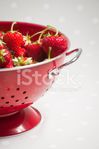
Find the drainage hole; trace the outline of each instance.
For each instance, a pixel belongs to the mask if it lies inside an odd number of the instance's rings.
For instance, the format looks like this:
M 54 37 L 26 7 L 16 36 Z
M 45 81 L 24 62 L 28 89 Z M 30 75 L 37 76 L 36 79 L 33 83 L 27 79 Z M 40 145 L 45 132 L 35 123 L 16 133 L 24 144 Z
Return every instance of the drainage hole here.
M 19 102 L 19 100 L 15 100 L 15 102 Z
M 25 99 L 28 99 L 28 96 L 26 96 Z
M 1 97 L 1 99 L 6 99 L 3 97 Z
M 4 102 L 7 104 L 9 104 L 9 101 L 6 101 L 8 102 Z
M 21 90 L 19 89 L 21 88 L 16 88 L 17 91 Z
M 11 98 L 14 98 L 16 96 L 12 95 Z
M 23 94 L 26 94 L 26 91 L 24 91 Z

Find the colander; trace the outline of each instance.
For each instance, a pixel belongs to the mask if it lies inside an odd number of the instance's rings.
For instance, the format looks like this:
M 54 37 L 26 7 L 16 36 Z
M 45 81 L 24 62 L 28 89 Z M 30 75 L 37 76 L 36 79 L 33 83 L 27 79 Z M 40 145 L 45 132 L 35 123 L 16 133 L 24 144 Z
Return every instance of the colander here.
M 19 67 L 9 68 L 0 69 L 0 137 L 4 136 L 8 136 L 18 134 L 29 130 L 35 127 L 39 123 L 41 119 L 41 115 L 39 111 L 36 109 L 30 106 L 32 104 L 40 97 L 50 88 L 54 81 L 56 76 L 59 74 L 61 69 L 70 64 L 74 62 L 78 59 L 80 55 L 82 50 L 80 49 L 76 49 L 69 52 L 65 52 L 56 57 L 51 59 L 52 60 L 46 60 L 42 62 L 31 65 Z M 23 33 L 24 34 L 28 33 L 31 35 L 45 28 L 45 26 L 34 24 L 29 23 L 17 22 L 16 26 L 15 24 L 15 29 Z M 0 30 L 5 31 L 11 30 L 10 29 L 12 22 L 0 22 Z M 64 63 L 64 59 L 68 56 L 68 58 L 70 54 L 75 53 L 74 57 L 70 60 L 69 61 Z

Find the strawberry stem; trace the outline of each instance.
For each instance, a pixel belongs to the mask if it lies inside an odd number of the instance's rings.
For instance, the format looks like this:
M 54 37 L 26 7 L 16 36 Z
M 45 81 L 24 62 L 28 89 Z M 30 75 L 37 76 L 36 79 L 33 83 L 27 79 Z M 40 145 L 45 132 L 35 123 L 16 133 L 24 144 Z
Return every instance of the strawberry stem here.
M 37 35 L 43 32 L 41 31 L 39 32 L 38 32 L 34 34 L 31 36 L 29 37 L 32 38 Z
M 0 56 L 0 60 L 3 64 L 5 61 L 5 60 L 3 56 Z
M 13 32 L 14 25 L 18 22 L 13 22 L 11 26 L 11 32 Z
M 1 40 L 0 41 L 0 45 L 7 44 Z
M 38 41 L 39 44 L 40 42 L 40 41 L 42 37 L 42 36 L 45 32 L 51 28 L 53 27 L 49 26 L 46 26 L 48 27 L 44 29 L 40 35 Z
M 40 42 L 40 40 L 42 36 L 44 33 L 45 32 L 50 28 L 48 27 L 43 30 L 32 35 L 30 38 L 32 38 L 39 34 L 40 34 L 38 41 L 39 44 Z
M 0 56 L 4 56 L 8 54 L 7 53 L 6 54 L 5 49 L 1 49 L 3 50 L 0 50 Z
M 51 59 L 51 55 L 52 47 L 49 47 L 48 56 L 49 61 Z
M 3 50 L 0 50 L 0 60 L 2 63 L 5 62 L 5 58 L 4 57 L 7 53 L 6 54 L 5 49 L 1 49 Z
M 58 30 L 54 27 L 50 25 L 48 25 L 46 26 L 48 27 L 43 30 L 32 35 L 30 38 L 32 38 L 37 35 L 40 34 L 39 37 L 38 42 L 40 45 L 40 41 L 43 35 L 46 31 L 50 29 L 54 29 L 56 32 L 54 36 L 57 36 L 58 34 Z
M 31 44 L 31 36 L 29 34 L 28 36 L 28 32 L 25 37 L 24 35 L 23 38 L 25 41 L 25 45 Z
M 50 25 L 47 25 L 48 27 L 54 29 L 56 33 L 55 34 L 54 36 L 57 36 L 59 32 L 58 29 Z

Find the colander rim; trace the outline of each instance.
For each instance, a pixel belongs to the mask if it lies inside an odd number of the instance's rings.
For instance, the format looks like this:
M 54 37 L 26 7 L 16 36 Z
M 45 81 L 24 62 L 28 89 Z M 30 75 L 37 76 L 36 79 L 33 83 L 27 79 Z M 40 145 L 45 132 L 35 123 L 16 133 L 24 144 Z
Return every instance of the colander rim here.
M 16 71 L 14 70 L 18 71 L 17 70 L 27 69 L 40 66 L 46 64 L 50 63 L 57 60 L 58 58 L 59 60 L 62 56 L 66 55 L 67 50 L 61 54 L 60 55 L 53 58 L 49 60 L 48 59 L 44 61 L 33 64 L 28 65 L 24 66 L 19 66 L 11 68 L 4 68 L 0 69 L 0 72 L 11 71 Z

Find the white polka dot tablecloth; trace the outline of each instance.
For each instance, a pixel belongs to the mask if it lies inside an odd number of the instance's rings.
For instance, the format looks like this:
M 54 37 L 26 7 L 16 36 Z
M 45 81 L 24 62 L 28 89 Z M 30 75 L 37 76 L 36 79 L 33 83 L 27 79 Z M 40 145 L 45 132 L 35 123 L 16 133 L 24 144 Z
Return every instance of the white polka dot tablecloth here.
M 33 105 L 38 108 L 42 115 L 42 120 L 40 124 L 34 129 L 28 132 L 16 136 L 10 137 L 0 138 L 0 149 L 37 149 L 99 149 L 99 44 L 99 0 L 4 0 L 0 2 L 0 20 L 13 20 L 24 21 L 42 24 L 46 25 L 50 24 L 55 26 L 69 37 L 71 41 L 71 49 L 79 47 L 83 49 L 83 52 L 78 62 L 76 62 L 70 66 L 61 71 L 61 73 L 52 87 L 43 97 Z

